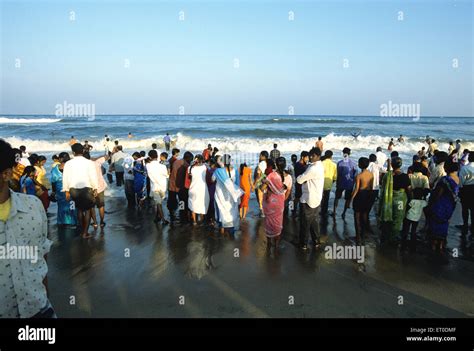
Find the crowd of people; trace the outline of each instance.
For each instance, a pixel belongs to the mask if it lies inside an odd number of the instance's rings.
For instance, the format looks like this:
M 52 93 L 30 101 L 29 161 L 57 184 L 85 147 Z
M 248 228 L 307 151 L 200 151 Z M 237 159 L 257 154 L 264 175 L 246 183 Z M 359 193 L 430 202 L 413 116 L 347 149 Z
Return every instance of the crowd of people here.
M 99 151 L 98 157 L 91 157 L 92 146 L 87 140 L 82 144 L 71 138 L 71 156 L 67 151 L 53 156 L 53 165 L 49 177 L 45 168 L 46 156 L 27 153 L 25 145 L 13 150 L 19 157 L 14 167 L 10 187 L 15 191 L 37 196 L 46 211 L 51 201 L 57 202 L 57 224 L 77 226 L 83 238 L 92 237 L 89 228 L 105 228 L 105 191 L 108 182 L 124 188 L 128 207 L 142 209 L 151 201 L 156 206 L 154 222 L 164 225 L 187 222 L 193 225 L 205 224 L 218 228 L 220 232 L 232 234 L 248 213 L 251 193 L 255 192 L 260 216 L 264 219 L 269 246 L 277 247 L 282 232 L 284 214 L 289 213 L 300 220 L 299 242 L 302 249 L 307 250 L 309 235 L 315 248 L 321 247 L 319 228 L 320 217 L 336 216 L 340 200 L 345 197 L 341 216 L 344 220 L 348 209 L 352 207 L 356 234 L 355 241 L 358 245 L 364 244 L 367 232 L 372 232 L 368 215 L 374 207 L 381 230 L 380 243 L 401 241 L 401 248 L 415 250 L 418 224 L 423 215 L 426 220 L 425 229 L 435 251 L 443 254 L 448 231 L 448 225 L 458 198 L 461 200 L 463 220 L 462 233 L 467 233 L 470 215 L 472 229 L 473 175 L 472 152 L 462 148 L 460 140 L 450 144 L 447 152 L 438 150 L 435 139 L 426 136 L 427 151 L 424 146 L 415 156 L 406 173 L 402 171 L 402 160 L 393 148 L 393 138 L 389 143 L 387 156 L 379 146 L 374 153 L 355 161 L 351 157 L 351 149 L 347 147 L 342 150 L 342 160 L 334 163 L 332 150 L 325 150 L 322 137 L 318 138 L 314 147 L 297 155 L 293 154 L 289 162 L 282 156 L 276 143 L 271 151 L 260 151 L 257 167 L 253 170 L 245 163 L 234 165 L 231 155 L 222 153 L 210 144 L 201 153 L 194 155 L 187 150 L 181 158 L 179 148 L 172 148 L 170 156 L 167 151 L 159 152 L 155 142 L 149 151 L 136 151 L 130 154 L 125 153 L 118 140 L 112 141 L 106 134 L 103 144 L 103 154 Z M 163 139 L 166 149 L 170 148 L 171 139 L 168 133 Z M 329 211 L 329 198 L 335 187 L 333 209 Z M 403 143 L 405 138 L 401 134 L 397 141 Z M 162 210 L 165 203 L 168 210 L 168 215 Z
M 155 206 L 154 221 L 159 225 L 178 224 L 207 225 L 223 234 L 233 235 L 240 222 L 248 216 L 251 193 L 255 192 L 260 217 L 264 220 L 268 249 L 278 250 L 285 216 L 299 217 L 299 248 L 308 251 L 309 237 L 315 251 L 322 246 L 319 225 L 322 219 L 336 216 L 340 199 L 345 197 L 341 217 L 345 220 L 347 211 L 352 207 L 357 245 L 364 245 L 367 233 L 372 233 L 368 214 L 375 208 L 381 244 L 399 243 L 402 250 L 416 251 L 418 224 L 424 215 L 426 237 L 434 253 L 441 255 L 445 253 L 449 223 L 459 198 L 461 203 L 463 223 L 459 227 L 463 236 L 474 231 L 474 152 L 462 148 L 460 141 L 450 144 L 447 151 L 439 150 L 434 139 L 426 136 L 427 150 L 423 147 L 414 157 L 406 172 L 402 170 L 402 160 L 394 149 L 388 157 L 379 146 L 374 153 L 355 161 L 351 157 L 351 149 L 347 147 L 342 150 L 342 159 L 335 163 L 332 150 L 325 150 L 322 137 L 307 151 L 291 155 L 289 163 L 281 154 L 276 143 L 271 151 L 260 151 L 257 166 L 253 169 L 244 162 L 236 166 L 230 154 L 223 154 L 210 144 L 201 153 L 194 155 L 188 150 L 181 157 L 179 148 L 172 148 L 170 156 L 167 151 L 159 152 L 155 143 L 149 151 L 136 151 L 127 155 L 118 141 L 113 142 L 106 135 L 103 152 L 95 150 L 97 158 L 91 156 L 92 146 L 88 143 L 71 142 L 71 151 L 52 156 L 52 170 L 48 173 L 45 167 L 47 160 L 45 156 L 27 152 L 26 147 L 13 148 L 0 138 L 0 243 L 18 244 L 24 242 L 33 243 L 41 248 L 41 258 L 49 251 L 47 210 L 51 202 L 57 202 L 57 225 L 76 226 L 83 239 L 90 238 L 99 227 L 102 233 L 105 226 L 105 191 L 109 183 L 115 183 L 117 189 L 123 188 L 129 207 L 140 210 L 151 203 Z M 6 271 L 0 274 L 0 284 L 10 286 L 0 316 L 52 316 L 54 312 L 46 296 L 47 281 L 43 281 L 46 270 L 46 261 L 44 257 L 34 269 L 25 265 L 13 269 L 30 271 L 28 285 L 36 288 L 37 296 L 24 302 L 18 300 L 17 292 L 21 290 L 12 279 L 12 272 Z M 332 212 L 328 209 L 332 190 L 335 194 Z M 165 147 L 169 148 L 169 138 L 164 137 Z M 167 213 L 162 209 L 166 201 Z

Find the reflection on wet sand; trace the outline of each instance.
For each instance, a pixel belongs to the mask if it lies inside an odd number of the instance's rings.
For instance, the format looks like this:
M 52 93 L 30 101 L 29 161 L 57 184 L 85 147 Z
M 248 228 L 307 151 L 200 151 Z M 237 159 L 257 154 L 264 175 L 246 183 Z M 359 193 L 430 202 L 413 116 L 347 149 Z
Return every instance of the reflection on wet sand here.
M 474 314 L 474 282 L 467 277 L 474 272 L 473 263 L 465 259 L 451 260 L 448 266 L 429 261 L 423 252 L 411 256 L 402 254 L 395 248 L 379 248 L 376 233 L 367 238 L 364 263 L 360 264 L 353 260 L 327 260 L 323 249 L 303 252 L 296 248 L 299 225 L 298 219 L 286 217 L 282 236 L 281 247 L 277 250 L 267 250 L 263 219 L 251 216 L 257 210 L 251 207 L 249 215 L 232 237 L 210 232 L 210 227 L 179 224 L 167 226 L 153 223 L 151 215 L 121 208 L 119 201 L 111 200 L 111 211 L 107 215 L 107 224 L 103 234 L 97 233 L 93 239 L 83 240 L 78 238 L 74 229 L 49 226 L 54 245 L 49 256 L 49 278 L 51 298 L 60 316 L 99 317 L 113 316 L 154 317 L 257 317 L 277 316 L 282 317 L 388 316 L 392 317 L 433 316 L 462 316 Z M 347 215 L 346 221 L 329 217 L 321 222 L 322 241 L 327 245 L 353 245 L 354 235 L 352 217 Z M 472 254 L 472 244 L 469 239 L 460 240 L 460 250 L 465 258 Z M 402 293 L 409 303 L 403 310 L 392 299 Z M 289 295 L 295 297 L 299 304 L 288 305 Z M 179 305 L 179 297 L 185 297 L 186 304 Z M 76 304 L 69 303 L 72 295 Z M 49 223 L 56 222 L 53 215 Z M 314 294 L 321 297 L 323 304 Z

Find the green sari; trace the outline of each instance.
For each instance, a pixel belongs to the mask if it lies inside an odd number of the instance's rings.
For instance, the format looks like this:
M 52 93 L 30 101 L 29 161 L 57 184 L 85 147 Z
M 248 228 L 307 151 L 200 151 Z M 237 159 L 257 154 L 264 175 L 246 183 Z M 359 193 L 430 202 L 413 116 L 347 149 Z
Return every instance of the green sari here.
M 389 170 L 385 175 L 382 182 L 382 193 L 381 200 L 379 204 L 379 219 L 382 224 L 387 224 L 383 227 L 388 230 L 388 233 L 381 233 L 385 234 L 389 242 L 393 242 L 399 235 L 402 229 L 407 205 L 407 195 L 404 189 L 397 190 L 393 190 L 393 171 Z

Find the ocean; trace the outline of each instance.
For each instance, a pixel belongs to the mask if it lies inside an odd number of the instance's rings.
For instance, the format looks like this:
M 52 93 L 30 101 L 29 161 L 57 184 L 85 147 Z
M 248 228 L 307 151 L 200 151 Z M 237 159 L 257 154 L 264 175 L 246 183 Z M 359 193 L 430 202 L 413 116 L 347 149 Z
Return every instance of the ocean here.
M 340 159 L 342 150 L 345 146 L 352 148 L 352 157 L 368 156 L 380 145 L 388 155 L 387 146 L 390 138 L 394 138 L 397 145 L 394 149 L 403 157 L 405 169 L 411 162 L 411 157 L 423 146 L 426 135 L 436 139 L 439 149 L 446 151 L 450 140 L 461 139 L 463 148 L 474 149 L 474 117 L 422 117 L 416 122 L 412 118 L 369 116 L 228 115 L 97 115 L 94 119 L 78 117 L 57 117 L 53 115 L 1 115 L 0 120 L 0 137 L 8 141 L 15 147 L 25 145 L 28 151 L 48 155 L 70 150 L 68 143 L 72 135 L 79 141 L 88 140 L 95 148 L 96 153 L 103 151 L 102 143 L 105 133 L 114 140 L 118 139 L 126 152 L 149 150 L 152 143 L 157 143 L 161 150 L 164 146 L 161 138 L 168 132 L 182 151 L 201 152 L 209 143 L 219 148 L 220 152 L 231 154 L 238 164 L 242 159 L 253 165 L 256 161 L 257 154 L 262 150 L 271 150 L 274 143 L 278 143 L 278 149 L 287 157 L 312 147 L 319 136 L 323 136 L 324 148 L 333 150 L 335 160 Z M 406 141 L 400 145 L 396 140 L 400 134 L 404 135 Z M 356 141 L 352 133 L 361 133 Z M 130 131 L 133 135 L 132 139 L 126 138 Z

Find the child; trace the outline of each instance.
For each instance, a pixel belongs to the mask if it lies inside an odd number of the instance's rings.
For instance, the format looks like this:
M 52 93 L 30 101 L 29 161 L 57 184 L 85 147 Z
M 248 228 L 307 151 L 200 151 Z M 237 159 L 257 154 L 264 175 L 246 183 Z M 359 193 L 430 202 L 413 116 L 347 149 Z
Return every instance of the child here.
M 26 166 L 24 170 L 22 177 L 20 179 L 20 191 L 23 193 L 30 195 L 36 195 L 35 184 L 34 179 L 36 171 L 34 167 L 32 166 Z
M 423 212 L 423 210 L 428 204 L 425 198 L 425 192 L 423 188 L 414 188 L 413 191 L 413 199 L 409 202 L 406 217 L 405 216 L 402 232 L 402 243 L 401 249 L 404 250 L 407 246 L 406 242 L 409 231 L 411 235 L 410 246 L 410 252 L 416 252 L 416 232 L 417 226 Z

